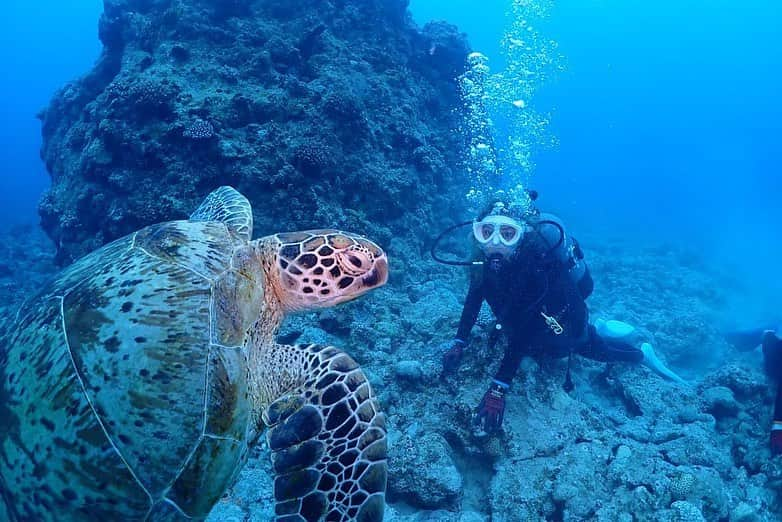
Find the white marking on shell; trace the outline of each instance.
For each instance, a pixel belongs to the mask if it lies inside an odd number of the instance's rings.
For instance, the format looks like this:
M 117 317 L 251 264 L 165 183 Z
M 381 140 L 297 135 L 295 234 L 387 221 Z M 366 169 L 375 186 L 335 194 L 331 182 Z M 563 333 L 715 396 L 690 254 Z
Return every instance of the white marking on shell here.
M 192 519 L 192 517 L 188 515 L 172 500 L 166 497 L 164 497 L 163 501 L 173 506 L 181 515 L 190 520 Z M 148 514 L 147 517 L 149 516 Z
M 221 440 L 225 441 L 234 442 L 241 445 L 243 442 L 236 439 L 237 438 L 231 437 L 226 437 L 209 434 L 205 434 L 203 438 L 207 438 L 217 440 Z

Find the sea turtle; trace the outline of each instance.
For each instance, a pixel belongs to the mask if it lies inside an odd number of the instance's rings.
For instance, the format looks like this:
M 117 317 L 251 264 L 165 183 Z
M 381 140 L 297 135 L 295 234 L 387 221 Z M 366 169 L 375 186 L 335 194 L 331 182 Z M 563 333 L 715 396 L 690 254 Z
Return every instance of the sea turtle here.
M 385 284 L 388 272 L 387 257 L 377 245 L 361 236 L 333 230 L 280 233 L 251 241 L 252 213 L 248 199 L 228 186 L 212 192 L 189 219 L 152 225 L 102 247 L 68 267 L 22 306 L 0 347 L 0 490 L 5 506 L 0 505 L 0 517 L 16 521 L 129 520 L 197 520 L 205 518 L 245 462 L 249 449 L 264 428 L 272 455 L 277 520 L 382 520 L 387 469 L 384 417 L 363 372 L 348 355 L 331 346 L 277 344 L 274 337 L 285 313 L 336 305 Z

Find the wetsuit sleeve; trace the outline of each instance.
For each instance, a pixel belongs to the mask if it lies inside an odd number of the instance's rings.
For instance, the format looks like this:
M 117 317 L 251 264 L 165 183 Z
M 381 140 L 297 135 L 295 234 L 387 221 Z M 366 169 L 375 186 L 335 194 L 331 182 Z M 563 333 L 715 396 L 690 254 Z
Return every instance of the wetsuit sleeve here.
M 526 352 L 525 347 L 520 345 L 521 339 L 519 335 L 512 338 L 508 339 L 508 344 L 499 368 L 495 376 L 495 380 L 507 385 L 509 385 L 517 373 L 522 359 Z
M 782 421 L 782 382 L 777 385 L 777 391 L 774 409 L 774 414 L 773 419 L 775 422 Z
M 583 272 L 581 276 L 577 280 L 577 284 L 579 292 L 583 299 L 587 299 L 592 293 L 594 289 L 594 283 L 589 269 L 585 262 L 582 260 L 579 262 L 583 264 Z
M 467 343 L 470 333 L 476 321 L 482 305 L 483 299 L 483 286 L 481 277 L 474 274 L 470 281 L 470 285 L 461 316 L 457 333 L 455 337 Z

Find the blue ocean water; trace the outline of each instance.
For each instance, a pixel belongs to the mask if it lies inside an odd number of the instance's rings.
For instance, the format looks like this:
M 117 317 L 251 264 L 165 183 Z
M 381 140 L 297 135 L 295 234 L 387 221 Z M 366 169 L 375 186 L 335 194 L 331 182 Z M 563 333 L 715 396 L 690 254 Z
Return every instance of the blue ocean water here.
M 779 37 L 782 24 L 782 4 L 771 0 L 740 2 L 702 0 L 649 2 L 618 0 L 562 0 L 554 2 L 547 22 L 538 30 L 558 42 L 568 70 L 542 87 L 530 104 L 541 112 L 552 111 L 551 128 L 561 145 L 540 155 L 532 186 L 541 191 L 541 204 L 560 213 L 577 233 L 595 232 L 609 236 L 657 241 L 693 247 L 711 264 L 747 282 L 748 293 L 736 297 L 739 302 L 750 301 L 772 306 L 782 289 L 782 278 L 779 274 L 782 173 L 779 144 L 782 137 L 782 48 Z M 493 68 L 502 69 L 503 63 L 498 39 L 509 23 L 504 17 L 509 2 L 498 0 L 476 3 L 465 0 L 444 2 L 413 0 L 412 7 L 420 20 L 443 17 L 454 22 L 469 34 L 473 47 L 488 55 Z M 770 314 L 778 313 L 778 303 Z
M 40 121 L 34 116 L 47 106 L 53 93 L 67 82 L 77 78 L 89 70 L 100 52 L 97 23 L 102 7 L 101 0 L 83 0 L 59 2 L 48 0 L 36 4 L 21 0 L 4 1 L 0 18 L 0 61 L 4 70 L 3 79 L 0 83 L 0 115 L 4 123 L 0 128 L 0 163 L 2 170 L 0 177 L 0 221 L 8 223 L 37 223 L 36 205 L 41 192 L 49 185 L 49 178 L 39 157 L 40 137 Z

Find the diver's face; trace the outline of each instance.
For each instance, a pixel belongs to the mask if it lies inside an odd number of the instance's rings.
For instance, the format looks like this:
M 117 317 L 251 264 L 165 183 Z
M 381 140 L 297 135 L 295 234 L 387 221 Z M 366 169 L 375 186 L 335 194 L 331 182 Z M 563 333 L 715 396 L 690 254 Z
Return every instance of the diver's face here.
M 507 259 L 511 257 L 515 251 L 515 248 L 508 247 L 503 245 L 486 244 L 481 246 L 482 251 L 483 251 L 487 258 L 498 257 L 505 259 Z
M 511 218 L 506 216 L 488 216 L 482 220 L 473 223 L 473 234 L 487 258 L 498 258 L 506 259 L 513 255 L 524 234 L 524 228 L 522 224 Z

